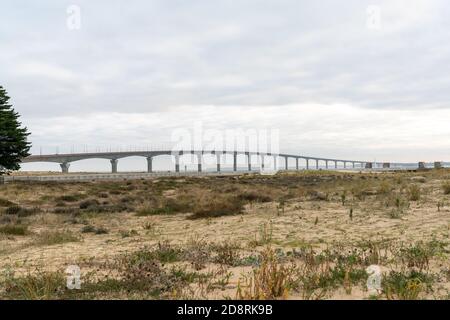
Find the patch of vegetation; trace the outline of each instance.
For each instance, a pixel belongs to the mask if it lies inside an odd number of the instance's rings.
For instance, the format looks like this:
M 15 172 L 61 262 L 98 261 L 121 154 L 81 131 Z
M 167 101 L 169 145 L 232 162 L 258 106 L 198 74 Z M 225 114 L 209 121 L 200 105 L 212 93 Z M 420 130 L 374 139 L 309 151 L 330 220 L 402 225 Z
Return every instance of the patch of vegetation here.
M 23 236 L 29 234 L 28 227 L 25 225 L 11 224 L 7 224 L 9 225 L 0 226 L 0 234 L 12 235 Z
M 416 201 L 420 200 L 421 192 L 421 190 L 419 186 L 415 184 L 414 184 L 410 186 L 408 190 L 408 197 L 410 201 Z
M 191 219 L 213 218 L 223 216 L 231 215 L 235 215 L 241 213 L 244 205 L 243 202 L 236 197 L 232 195 L 222 194 L 223 195 L 216 194 L 212 195 L 208 194 L 204 194 L 195 204 L 192 215 L 188 217 Z
M 102 234 L 106 234 L 108 233 L 108 229 L 101 227 L 95 227 L 91 225 L 85 225 L 81 230 L 82 233 L 93 233 L 98 235 Z
M 67 230 L 63 231 L 45 231 L 38 234 L 35 239 L 34 244 L 38 245 L 42 245 L 46 246 L 66 243 L 71 242 L 75 242 L 80 241 L 80 238 L 71 232 Z
M 28 216 L 41 212 L 41 210 L 39 207 L 27 208 L 15 205 L 13 206 L 11 206 L 5 209 L 4 213 L 8 215 L 16 215 L 20 217 L 24 217 Z
M 0 198 L 0 207 L 6 207 L 17 206 L 17 204 L 13 202 L 3 198 Z
M 383 291 L 387 299 L 392 300 L 415 300 L 419 299 L 420 294 L 427 290 L 431 290 L 431 285 L 435 279 L 428 274 L 423 273 L 418 271 L 413 270 L 408 272 L 403 272 L 391 271 L 387 276 L 383 277 L 382 281 L 382 285 Z
M 450 193 L 450 182 L 447 182 L 443 184 L 442 187 L 443 191 L 445 195 L 449 195 Z
M 4 289 L 2 295 L 0 292 L 0 297 L 7 299 L 32 300 L 45 300 L 58 299 L 62 298 L 66 289 L 66 276 L 61 272 L 39 272 L 36 274 L 28 274 L 24 276 L 14 276 L 14 274 L 7 274 L 1 284 Z
M 87 195 L 79 193 L 74 194 L 64 195 L 55 198 L 55 201 L 60 202 L 58 201 L 69 202 L 76 202 L 81 200 L 87 197 Z
M 239 280 L 236 293 L 236 299 L 255 300 L 263 300 L 270 299 L 285 298 L 288 296 L 291 285 L 291 278 L 295 268 L 294 266 L 289 266 L 287 267 L 279 262 L 274 250 L 270 247 L 267 247 L 261 254 L 260 266 L 254 269 L 250 275 L 245 275 Z

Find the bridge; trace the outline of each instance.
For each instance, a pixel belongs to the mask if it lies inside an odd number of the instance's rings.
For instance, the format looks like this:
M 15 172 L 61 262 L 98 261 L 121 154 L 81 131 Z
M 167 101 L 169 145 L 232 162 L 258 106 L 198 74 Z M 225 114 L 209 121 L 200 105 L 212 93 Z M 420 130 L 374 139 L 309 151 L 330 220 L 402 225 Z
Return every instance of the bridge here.
M 223 155 L 227 155 L 233 159 L 233 172 L 238 170 L 238 163 L 237 159 L 239 155 L 244 155 L 247 159 L 246 163 L 249 171 L 252 171 L 252 158 L 257 157 L 260 169 L 264 170 L 265 160 L 266 157 L 273 157 L 274 170 L 280 169 L 277 164 L 277 160 L 280 158 L 284 159 L 284 169 L 281 165 L 282 169 L 288 170 L 288 163 L 289 159 L 295 159 L 295 169 L 299 171 L 299 161 L 303 160 L 305 164 L 305 169 L 319 169 L 321 163 L 326 169 L 333 168 L 337 169 L 339 164 L 343 165 L 343 168 L 372 168 L 376 163 L 364 161 L 337 159 L 288 154 L 242 151 L 192 150 L 188 151 L 182 150 L 177 151 L 169 150 L 163 150 L 159 151 L 138 151 L 116 152 L 75 153 L 67 154 L 32 155 L 23 159 L 21 163 L 44 162 L 48 162 L 59 163 L 63 173 L 68 173 L 71 162 L 89 159 L 105 159 L 110 161 L 112 173 L 117 173 L 119 159 L 138 156 L 146 158 L 147 162 L 147 173 L 153 173 L 153 158 L 164 155 L 172 156 L 175 164 L 175 172 L 180 172 L 180 157 L 187 154 L 197 157 L 198 172 L 202 172 L 203 155 L 208 154 L 216 156 L 216 171 L 221 172 L 222 159 Z M 394 164 L 385 163 L 381 165 L 386 168 Z

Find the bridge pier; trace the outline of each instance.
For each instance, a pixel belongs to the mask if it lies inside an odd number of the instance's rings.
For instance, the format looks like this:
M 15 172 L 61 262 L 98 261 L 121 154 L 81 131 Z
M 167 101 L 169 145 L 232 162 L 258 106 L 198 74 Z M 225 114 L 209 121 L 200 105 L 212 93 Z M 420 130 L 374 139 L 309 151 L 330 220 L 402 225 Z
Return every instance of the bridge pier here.
M 117 168 L 118 160 L 116 159 L 112 159 L 110 160 L 112 169 L 111 172 L 113 173 L 117 173 Z
M 286 155 L 285 160 L 285 170 L 288 170 L 288 158 Z
M 264 171 L 264 164 L 265 166 L 264 161 L 264 155 L 261 155 L 261 170 Z
M 152 173 L 153 172 L 152 167 L 152 157 L 148 157 L 146 158 L 147 160 L 147 171 L 148 173 Z
M 220 172 L 221 170 L 220 155 L 219 153 L 215 152 L 216 154 L 216 160 L 217 172 Z
M 319 161 L 320 160 L 316 159 L 316 168 L 318 171 L 319 167 Z
M 197 153 L 198 168 L 198 172 L 202 172 L 202 155 L 201 153 Z
M 237 170 L 237 154 L 236 150 L 233 154 L 233 171 L 236 172 Z
M 278 169 L 277 166 L 277 156 L 275 155 L 273 156 L 274 162 L 274 170 L 276 171 Z
M 309 170 L 309 159 L 306 159 L 306 169 Z
M 352 168 L 355 168 L 355 162 L 352 162 Z
M 69 171 L 70 163 L 66 162 L 62 163 L 61 162 L 60 166 L 62 170 L 62 173 L 68 173 Z
M 296 169 L 298 172 L 299 168 L 299 158 L 296 158 Z
M 328 168 L 328 160 L 325 161 L 326 167 L 327 170 Z
M 344 170 L 347 166 L 347 164 L 344 160 Z
M 338 168 L 337 161 L 334 161 L 335 165 L 335 169 L 337 169 Z
M 178 172 L 176 173 L 180 172 L 180 171 L 179 156 L 180 158 L 179 154 L 175 154 L 177 155 L 174 155 L 175 159 L 175 172 Z
M 252 169 L 251 161 L 251 157 L 250 153 L 245 154 L 247 155 L 248 171 L 251 171 Z

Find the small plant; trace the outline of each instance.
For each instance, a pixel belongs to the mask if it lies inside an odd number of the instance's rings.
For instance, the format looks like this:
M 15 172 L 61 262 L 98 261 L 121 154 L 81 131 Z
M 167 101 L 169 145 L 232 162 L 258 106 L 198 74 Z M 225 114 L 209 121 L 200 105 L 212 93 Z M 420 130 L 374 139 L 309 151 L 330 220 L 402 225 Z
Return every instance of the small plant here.
M 60 299 L 66 289 L 66 278 L 62 272 L 39 272 L 36 274 L 31 274 L 16 277 L 12 274 L 7 275 L 2 285 L 7 298 L 11 299 L 36 300 Z
M 319 219 L 320 218 L 316 217 L 314 223 L 314 225 L 317 225 L 319 221 Z
M 343 206 L 345 206 L 346 198 L 346 192 L 344 191 L 341 195 L 341 202 Z
M 434 280 L 428 275 L 420 272 L 413 271 L 406 273 L 391 271 L 388 275 L 383 278 L 382 283 L 382 287 L 387 299 L 392 300 L 417 300 L 420 294 L 427 289 Z
M 225 265 L 233 266 L 237 264 L 237 263 L 240 259 L 239 250 L 238 252 L 239 247 L 238 245 L 228 242 L 223 242 L 223 243 L 215 246 L 214 248 L 217 253 L 217 254 L 214 260 L 217 263 Z
M 277 204 L 277 215 L 283 214 L 284 216 L 285 210 L 285 201 L 286 200 L 282 199 L 279 202 L 278 206 Z
M 353 208 L 350 208 L 349 215 L 350 220 L 352 221 L 353 219 Z
M 260 245 L 267 244 L 271 243 L 273 235 L 273 225 L 272 221 L 268 221 L 261 224 L 259 228 L 259 243 Z
M 420 198 L 421 194 L 421 190 L 419 186 L 414 184 L 410 186 L 408 190 L 408 196 L 410 201 L 418 201 Z
M 442 187 L 443 191 L 445 195 L 449 195 L 450 193 L 450 182 L 447 182 L 443 184 Z
M 131 237 L 138 235 L 138 232 L 136 230 L 132 229 L 133 230 L 120 230 L 119 232 L 122 238 L 126 238 Z
M 93 233 L 98 235 L 102 234 L 106 234 L 108 233 L 108 229 L 102 227 L 98 227 L 98 228 L 91 225 L 86 225 L 88 226 L 84 226 L 81 231 L 83 233 Z
M 261 254 L 261 259 L 260 266 L 253 269 L 253 271 L 250 275 L 244 276 L 239 280 L 236 293 L 236 299 L 255 300 L 286 298 L 288 297 L 291 281 L 291 277 L 296 267 L 286 267 L 281 264 L 280 263 L 275 252 L 271 247 L 267 247 Z

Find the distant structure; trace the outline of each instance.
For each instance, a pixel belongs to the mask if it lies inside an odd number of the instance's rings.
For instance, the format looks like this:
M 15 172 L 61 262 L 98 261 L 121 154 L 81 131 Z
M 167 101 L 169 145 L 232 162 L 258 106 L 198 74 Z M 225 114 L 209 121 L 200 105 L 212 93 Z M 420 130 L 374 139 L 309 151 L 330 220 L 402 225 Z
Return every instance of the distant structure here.
M 295 159 L 296 166 L 296 170 L 299 170 L 299 161 L 304 159 L 306 169 L 320 169 L 320 163 L 327 169 L 332 168 L 331 165 L 336 169 L 338 168 L 338 163 L 342 164 L 344 168 L 363 168 L 372 167 L 372 162 L 362 161 L 324 158 L 298 155 L 265 153 L 244 151 L 229 151 L 205 150 L 197 151 L 193 150 L 189 151 L 179 150 L 180 151 L 166 150 L 160 151 L 141 151 L 119 152 L 80 153 L 66 154 L 36 155 L 32 155 L 23 159 L 22 163 L 41 162 L 50 162 L 59 163 L 63 173 L 68 173 L 71 162 L 89 159 L 106 159 L 110 161 L 112 173 L 117 173 L 119 159 L 136 156 L 145 157 L 147 160 L 147 172 L 153 172 L 153 158 L 163 155 L 168 155 L 174 157 L 175 167 L 175 172 L 180 172 L 180 156 L 190 154 L 198 157 L 198 172 L 202 172 L 202 157 L 206 154 L 211 154 L 216 156 L 216 171 L 221 172 L 222 155 L 229 155 L 233 157 L 233 171 L 237 171 L 237 159 L 238 155 L 246 155 L 247 161 L 248 171 L 252 171 L 252 165 L 251 160 L 252 156 L 256 156 L 260 157 L 260 166 L 264 169 L 264 161 L 266 157 L 273 157 L 274 169 L 280 169 L 277 165 L 278 158 L 284 158 L 284 170 L 289 169 L 288 162 L 289 159 Z

